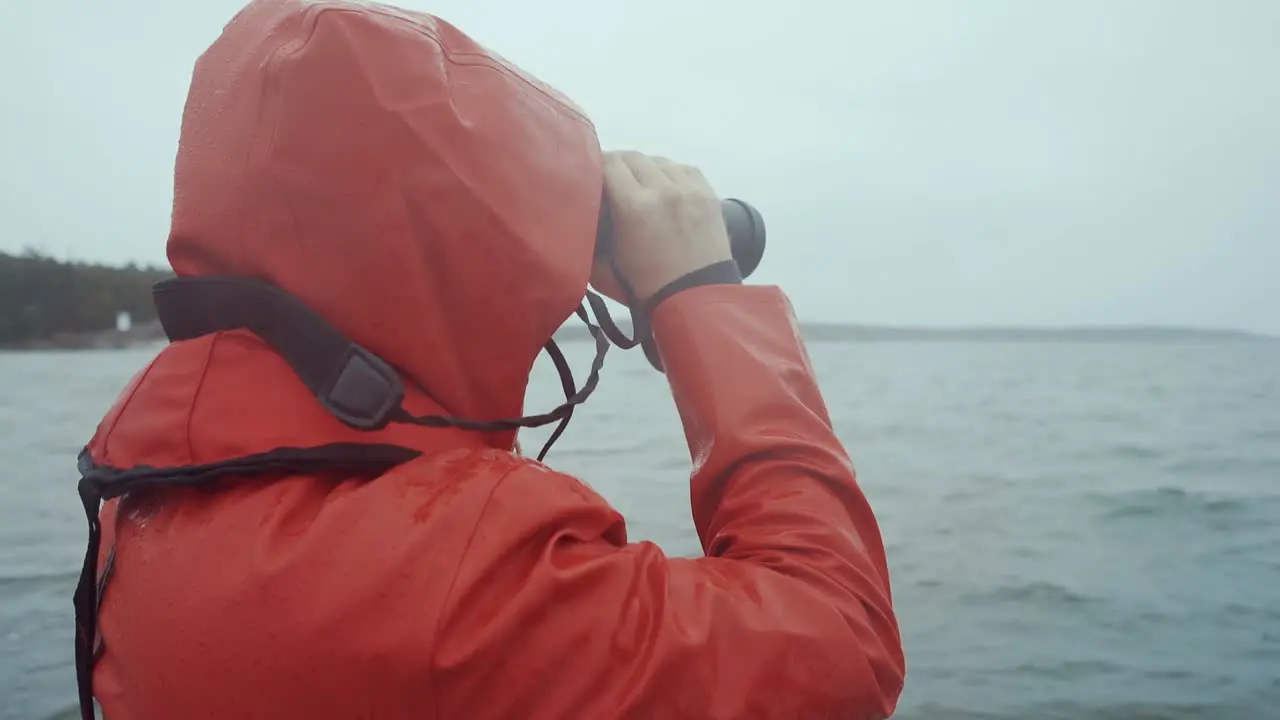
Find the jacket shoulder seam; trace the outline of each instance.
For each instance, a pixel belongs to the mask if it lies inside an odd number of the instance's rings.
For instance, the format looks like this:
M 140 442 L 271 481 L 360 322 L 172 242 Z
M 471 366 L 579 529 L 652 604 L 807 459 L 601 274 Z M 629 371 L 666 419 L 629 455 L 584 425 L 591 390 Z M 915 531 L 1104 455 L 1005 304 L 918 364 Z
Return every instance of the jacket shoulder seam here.
M 499 488 L 515 472 L 524 468 L 524 463 L 517 463 L 503 472 L 488 492 L 460 554 L 450 578 L 443 599 L 440 612 L 437 616 L 433 633 L 431 660 L 432 671 L 427 679 L 430 690 L 435 718 L 441 718 L 440 699 L 434 671 L 436 650 L 441 632 L 444 617 L 455 592 L 457 580 L 471 547 L 487 513 L 489 507 Z

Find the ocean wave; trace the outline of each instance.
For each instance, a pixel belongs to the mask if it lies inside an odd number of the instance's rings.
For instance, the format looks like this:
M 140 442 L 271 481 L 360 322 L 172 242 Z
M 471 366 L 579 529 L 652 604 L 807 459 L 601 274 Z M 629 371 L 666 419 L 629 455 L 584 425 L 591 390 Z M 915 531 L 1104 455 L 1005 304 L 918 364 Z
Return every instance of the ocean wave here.
M 1263 720 L 1263 716 L 1258 715 L 1256 706 L 1224 703 L 1186 703 L 1138 702 L 1107 704 L 1092 704 L 1067 701 L 1050 701 L 1020 706 L 1013 709 L 979 709 L 934 703 L 904 708 L 892 717 L 896 720 Z M 62 715 L 55 720 L 64 720 Z
M 79 720 L 80 714 L 78 705 L 69 705 L 44 717 L 42 720 Z
M 1158 448 L 1146 444 L 1129 442 L 1119 442 L 1112 445 L 1109 449 L 1111 455 L 1116 458 L 1128 460 L 1149 460 L 1156 459 L 1162 456 L 1162 451 Z
M 1177 517 L 1216 516 L 1244 512 L 1250 505 L 1241 499 L 1210 496 L 1205 493 L 1174 487 L 1162 487 L 1155 489 L 1136 491 L 1122 495 L 1095 495 L 1097 499 L 1112 505 L 1103 515 L 1108 519 L 1117 519 L 1151 517 Z
M 1076 607 L 1095 604 L 1101 602 L 1100 598 L 1077 592 L 1061 585 L 1049 582 L 1038 581 L 1019 585 L 1007 585 L 968 593 L 965 597 L 966 601 L 978 603 L 1029 603 L 1044 606 L 1064 606 Z
M 1178 459 L 1165 463 L 1162 469 L 1167 475 L 1182 478 L 1220 477 L 1238 477 L 1265 478 L 1280 474 L 1280 457 L 1276 457 L 1273 452 L 1258 452 L 1246 457 L 1234 456 L 1225 456 L 1215 453 L 1211 453 Z
M 1108 677 L 1127 672 L 1127 669 L 1115 663 L 1102 660 L 1091 660 L 1089 661 L 1066 661 L 1048 664 L 1040 663 L 1025 663 L 1012 668 L 1008 672 L 1016 675 L 1037 677 L 1065 681 L 1077 681 L 1099 676 Z
M 56 585 L 60 586 L 77 581 L 79 571 L 55 571 L 53 572 L 38 572 L 15 575 L 0 575 L 0 591 L 25 588 L 34 585 Z

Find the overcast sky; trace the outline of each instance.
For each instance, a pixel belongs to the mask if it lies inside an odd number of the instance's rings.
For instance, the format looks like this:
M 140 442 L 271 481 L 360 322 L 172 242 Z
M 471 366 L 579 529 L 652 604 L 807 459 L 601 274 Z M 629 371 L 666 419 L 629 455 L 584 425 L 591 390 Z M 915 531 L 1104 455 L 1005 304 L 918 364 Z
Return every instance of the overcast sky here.
M 700 165 L 723 195 L 745 197 L 765 212 L 770 247 L 756 279 L 784 286 L 802 318 L 919 324 L 1010 324 L 1149 323 L 1227 326 L 1280 333 L 1280 0 L 931 1 L 595 0 L 406 0 L 398 5 L 435 13 L 573 98 L 593 117 L 606 148 L 631 147 Z M 0 0 L 0 250 L 36 246 L 62 256 L 114 262 L 163 262 L 178 125 L 193 62 L 243 3 L 238 0 Z

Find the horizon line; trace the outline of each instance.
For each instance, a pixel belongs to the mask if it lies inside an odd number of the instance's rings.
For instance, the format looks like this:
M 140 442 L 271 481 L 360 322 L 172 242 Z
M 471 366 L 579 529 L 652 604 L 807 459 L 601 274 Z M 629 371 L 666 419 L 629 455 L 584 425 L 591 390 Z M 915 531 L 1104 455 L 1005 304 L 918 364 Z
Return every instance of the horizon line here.
M 1159 323 L 1038 324 L 919 324 L 900 324 L 890 323 L 797 319 L 800 329 L 846 335 L 862 334 L 936 336 L 1078 336 L 1087 335 L 1115 337 L 1119 336 L 1208 337 L 1280 341 L 1280 335 L 1232 327 Z M 563 335 L 590 337 L 585 327 L 574 323 L 572 318 L 556 332 L 556 336 Z M 634 329 L 629 319 L 617 322 L 618 327 L 629 334 Z

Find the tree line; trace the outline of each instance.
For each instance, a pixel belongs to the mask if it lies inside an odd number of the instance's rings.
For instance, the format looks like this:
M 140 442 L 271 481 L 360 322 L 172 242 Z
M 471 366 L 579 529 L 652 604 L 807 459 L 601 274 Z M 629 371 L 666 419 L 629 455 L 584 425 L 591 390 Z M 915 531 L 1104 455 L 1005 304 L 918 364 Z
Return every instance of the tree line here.
M 151 297 L 151 288 L 154 283 L 173 275 L 167 268 L 145 267 L 134 264 L 118 267 L 91 263 L 62 261 L 33 250 L 18 254 L 0 253 L 0 345 L 12 345 L 51 338 L 60 335 L 98 332 L 116 328 L 117 313 L 128 312 L 135 325 L 154 320 L 156 316 Z

